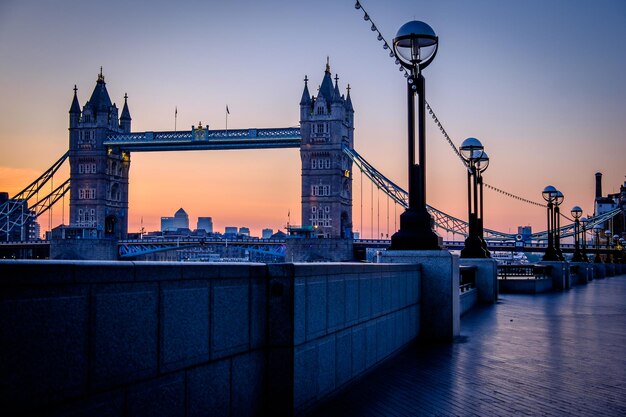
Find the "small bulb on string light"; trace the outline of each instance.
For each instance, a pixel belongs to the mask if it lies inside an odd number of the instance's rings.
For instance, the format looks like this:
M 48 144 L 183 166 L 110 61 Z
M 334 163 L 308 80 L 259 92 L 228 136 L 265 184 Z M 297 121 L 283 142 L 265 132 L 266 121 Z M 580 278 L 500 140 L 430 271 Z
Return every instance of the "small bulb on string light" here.
M 379 41 L 382 41 L 383 39 L 382 35 L 379 33 L 377 37 L 378 42 Z
M 375 25 L 373 24 L 372 23 L 371 30 L 372 31 L 376 31 L 377 29 Z
M 390 51 L 389 54 L 390 57 L 394 57 L 394 52 L 392 51 Z
M 383 50 L 384 48 L 385 50 L 389 48 L 388 44 L 386 42 L 383 46 Z
M 370 19 L 368 14 L 366 13 L 364 16 L 364 20 L 367 21 L 371 20 Z

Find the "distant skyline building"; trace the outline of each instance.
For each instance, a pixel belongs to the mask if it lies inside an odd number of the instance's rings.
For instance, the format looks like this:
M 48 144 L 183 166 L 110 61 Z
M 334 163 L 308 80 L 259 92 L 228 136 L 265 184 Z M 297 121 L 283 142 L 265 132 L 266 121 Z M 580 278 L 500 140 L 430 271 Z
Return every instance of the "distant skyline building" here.
M 206 233 L 213 233 L 213 226 L 212 217 L 198 217 L 197 225 L 197 229 L 206 231 Z
M 235 226 L 227 226 L 226 225 L 224 234 L 227 235 L 236 236 L 238 232 L 238 228 Z
M 21 223 L 20 216 L 26 216 L 23 227 L 19 226 L 13 227 L 7 237 L 7 232 L 0 232 L 0 241 L 27 241 L 40 239 L 40 227 L 36 220 L 35 213 L 30 210 L 26 201 L 22 200 L 9 199 L 8 193 L 4 192 L 0 192 L 0 205 L 10 201 L 13 204 L 17 204 L 17 210 L 12 213 L 9 217 L 9 222 Z
M 189 229 L 189 219 L 187 214 L 183 208 L 180 208 L 173 217 L 161 217 L 161 232 L 169 232 L 176 231 L 179 229 Z
M 239 235 L 245 236 L 249 237 L 250 235 L 250 229 L 247 227 L 240 227 L 239 231 Z
M 176 230 L 174 228 L 174 218 L 172 217 L 161 217 L 161 231 L 163 232 Z
M 270 239 L 273 234 L 273 229 L 269 228 L 264 228 L 266 229 L 262 229 L 262 239 Z
M 174 218 L 174 220 L 173 225 L 175 229 L 189 229 L 189 218 L 187 214 L 183 208 L 181 208 L 175 213 Z

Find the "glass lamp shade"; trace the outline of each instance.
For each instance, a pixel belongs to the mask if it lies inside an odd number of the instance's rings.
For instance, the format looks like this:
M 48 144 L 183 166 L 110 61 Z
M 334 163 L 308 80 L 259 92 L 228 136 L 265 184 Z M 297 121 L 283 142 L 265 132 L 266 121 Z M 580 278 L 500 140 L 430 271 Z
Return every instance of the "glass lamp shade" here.
M 556 188 L 550 185 L 547 185 L 542 192 L 542 197 L 543 197 L 545 201 L 550 202 L 555 198 L 557 192 Z
M 578 206 L 574 206 L 571 210 L 571 214 L 575 219 L 579 219 L 582 214 L 582 209 Z
M 484 151 L 482 151 L 481 154 L 475 162 L 476 162 L 477 169 L 482 173 L 483 172 L 488 168 L 489 164 L 489 158 L 488 154 Z
M 415 20 L 407 23 L 400 27 L 393 41 L 393 50 L 406 68 L 412 68 L 419 67 L 420 69 L 424 68 L 432 62 L 437 51 L 438 43 L 438 38 L 432 28 L 428 24 Z
M 483 152 L 484 148 L 482 144 L 478 139 L 470 137 L 464 140 L 459 148 L 462 158 L 467 162 L 472 161 L 476 162 L 481 156 Z
M 555 198 L 555 204 L 558 206 L 563 202 L 564 198 L 564 197 L 563 193 L 557 190 Z

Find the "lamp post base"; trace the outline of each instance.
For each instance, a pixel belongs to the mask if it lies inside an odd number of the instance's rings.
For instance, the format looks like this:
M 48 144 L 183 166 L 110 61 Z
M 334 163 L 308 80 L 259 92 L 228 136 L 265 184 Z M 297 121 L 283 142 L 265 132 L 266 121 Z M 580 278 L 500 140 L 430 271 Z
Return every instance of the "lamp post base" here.
M 483 241 L 477 236 L 468 236 L 465 242 L 465 247 L 461 251 L 460 258 L 489 258 L 488 254 L 483 247 Z
M 585 260 L 582 253 L 579 251 L 575 251 L 572 257 L 571 262 L 585 262 Z
M 542 261 L 559 261 L 561 260 L 557 252 L 553 246 L 548 246 L 544 255 L 542 259 Z
M 389 250 L 441 250 L 441 239 L 432 229 L 431 225 L 432 219 L 426 210 L 420 211 L 412 209 L 407 209 L 400 217 L 400 230 L 392 235 Z

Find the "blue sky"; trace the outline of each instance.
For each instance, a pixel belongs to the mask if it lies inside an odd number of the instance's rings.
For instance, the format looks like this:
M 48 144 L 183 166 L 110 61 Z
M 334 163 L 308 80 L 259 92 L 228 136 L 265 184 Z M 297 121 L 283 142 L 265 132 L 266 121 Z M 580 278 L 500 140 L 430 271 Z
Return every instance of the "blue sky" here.
M 172 130 L 176 105 L 179 130 L 201 121 L 215 128 L 224 128 L 226 103 L 230 108 L 229 128 L 297 126 L 304 74 L 314 86 L 320 84 L 327 55 L 343 92 L 349 82 L 355 110 L 355 148 L 382 172 L 401 185 L 406 186 L 406 119 L 404 79 L 352 1 L 107 1 L 2 1 L 0 7 L 0 188 L 14 193 L 31 181 L 67 149 L 67 113 L 76 83 L 81 106 L 90 95 L 102 65 L 112 100 L 120 106 L 127 92 L 134 130 Z M 603 171 L 605 191 L 617 191 L 625 178 L 626 84 L 622 71 L 626 66 L 626 1 L 615 1 L 395 1 L 361 1 L 388 42 L 404 22 L 415 19 L 429 23 L 441 38 L 438 56 L 425 71 L 427 98 L 457 145 L 468 135 L 481 139 L 492 159 L 485 182 L 537 201 L 544 186 L 551 184 L 564 191 L 566 208 L 579 204 L 586 212 L 592 209 L 594 172 Z M 297 150 L 270 151 L 134 154 L 131 172 L 131 231 L 142 215 L 149 230 L 158 228 L 158 218 L 184 207 L 192 218 L 212 215 L 218 228 L 228 225 L 283 228 L 288 211 L 299 216 L 299 156 Z M 428 203 L 459 217 L 465 218 L 465 176 L 463 168 L 432 123 L 428 122 Z M 506 231 L 530 223 L 536 230 L 545 228 L 543 211 L 486 191 L 486 226 Z M 360 201 L 354 201 L 354 226 L 368 236 L 372 225 L 359 219 Z M 367 213 L 370 199 L 367 186 L 362 200 Z M 359 178 L 355 174 L 355 196 L 360 200 Z

